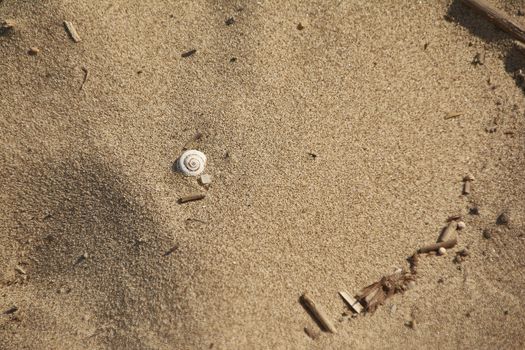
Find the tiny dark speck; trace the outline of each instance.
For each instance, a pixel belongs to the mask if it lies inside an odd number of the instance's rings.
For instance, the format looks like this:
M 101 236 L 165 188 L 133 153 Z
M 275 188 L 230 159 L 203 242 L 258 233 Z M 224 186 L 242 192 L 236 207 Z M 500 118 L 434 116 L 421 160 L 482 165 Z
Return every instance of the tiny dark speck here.
M 477 207 L 473 207 L 469 209 L 469 214 L 472 215 L 479 215 L 479 209 Z
M 182 57 L 184 58 L 189 57 L 195 54 L 197 50 L 195 49 L 191 49 L 193 50 L 190 50 L 181 54 Z
M 297 26 L 297 30 L 301 30 L 300 31 L 304 29 L 304 27 L 300 22 Z
M 230 60 L 231 63 L 232 61 L 232 63 L 237 61 L 237 58 L 236 57 L 232 57 Z
M 308 151 L 308 155 L 313 159 L 316 159 L 317 158 L 317 154 L 309 152 Z
M 235 23 L 235 19 L 233 17 L 229 17 L 229 18 L 225 20 L 225 24 L 228 26 L 233 25 Z

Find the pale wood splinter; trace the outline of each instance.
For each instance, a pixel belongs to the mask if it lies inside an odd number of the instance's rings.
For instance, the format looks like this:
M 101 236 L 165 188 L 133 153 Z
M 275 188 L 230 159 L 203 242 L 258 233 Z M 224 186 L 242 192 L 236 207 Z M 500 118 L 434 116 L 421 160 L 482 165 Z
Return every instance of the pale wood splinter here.
M 300 299 L 305 307 L 306 307 L 311 314 L 319 323 L 326 331 L 333 333 L 338 333 L 333 323 L 327 316 L 323 310 L 304 292 Z
M 76 43 L 77 43 L 81 41 L 81 39 L 79 35 L 72 22 L 68 21 L 64 21 L 64 25 L 70 36 L 72 40 Z

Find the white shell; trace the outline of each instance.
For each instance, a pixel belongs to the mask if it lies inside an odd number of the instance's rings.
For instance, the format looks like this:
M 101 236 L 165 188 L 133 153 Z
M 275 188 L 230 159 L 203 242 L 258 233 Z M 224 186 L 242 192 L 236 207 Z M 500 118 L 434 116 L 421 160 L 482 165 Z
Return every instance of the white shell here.
M 197 176 L 204 172 L 206 163 L 206 158 L 205 154 L 199 151 L 195 150 L 187 150 L 177 159 L 176 166 L 177 170 L 186 176 Z

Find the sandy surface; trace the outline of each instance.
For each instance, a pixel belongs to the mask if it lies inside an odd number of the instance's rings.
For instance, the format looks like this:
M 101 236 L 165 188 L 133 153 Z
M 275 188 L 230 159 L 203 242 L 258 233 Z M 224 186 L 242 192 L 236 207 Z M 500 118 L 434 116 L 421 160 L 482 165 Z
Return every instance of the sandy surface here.
M 4 0 L 0 2 L 0 17 L 16 20 L 15 32 L 0 37 L 0 348 L 5 349 L 328 349 L 428 348 L 453 349 L 519 349 L 525 347 L 525 155 L 524 94 L 512 76 L 525 62 L 506 35 L 451 1 L 134 1 Z M 353 294 L 398 267 L 407 267 L 405 259 L 421 245 L 433 243 L 450 215 L 462 215 L 467 227 L 459 236 L 459 245 L 443 257 L 429 256 L 420 259 L 416 287 L 387 301 L 375 314 L 340 318 L 346 308 L 336 292 L 343 289 Z M 179 196 L 206 191 L 195 180 L 172 172 L 172 165 L 184 146 L 205 151 L 209 160 L 207 171 L 215 179 L 204 201 L 178 205 Z M 311 339 L 302 329 L 318 327 L 297 300 L 307 290 L 335 322 L 338 332 Z M 74 44 L 63 28 L 63 20 L 73 21 L 83 41 Z M 523 1 L 492 1 L 515 16 Z M 461 196 L 463 176 L 473 174 L 472 195 Z M 452 262 L 456 251 L 468 247 L 470 255 L 461 265 Z M 496 225 L 496 218 L 504 211 L 511 217 L 508 225 Z M 471 64 L 477 52 L 484 56 L 484 65 Z M 34 57 L 27 53 L 31 46 L 42 50 Z M 444 119 L 450 111 L 463 113 L 456 118 Z M 180 57 L 189 49 L 197 49 L 193 57 Z M 82 89 L 83 67 L 90 73 Z M 482 238 L 485 228 L 491 231 L 491 239 Z M 190 141 L 197 131 L 202 133 L 202 139 Z M 15 304 L 19 311 L 4 314 Z M 414 330 L 404 324 L 415 320 Z M 480 215 L 468 214 L 476 206 Z M 236 23 L 224 24 L 232 16 Z

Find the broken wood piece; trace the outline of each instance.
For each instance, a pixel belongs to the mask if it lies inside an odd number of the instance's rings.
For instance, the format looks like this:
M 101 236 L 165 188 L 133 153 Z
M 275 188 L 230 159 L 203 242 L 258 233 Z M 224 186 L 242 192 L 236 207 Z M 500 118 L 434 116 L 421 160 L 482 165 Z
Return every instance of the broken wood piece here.
M 88 78 L 89 74 L 89 72 L 86 67 L 81 67 L 81 68 L 84 73 L 84 75 L 82 83 L 80 87 L 80 90 L 83 90 L 83 88 Z
M 447 225 L 442 231 L 437 241 L 438 242 L 448 241 L 451 237 L 457 226 L 457 225 L 455 221 L 450 221 Z
M 7 315 L 8 314 L 12 314 L 18 311 L 20 309 L 15 305 L 11 307 L 3 312 L 3 313 Z
M 525 43 L 525 28 L 522 24 L 515 20 L 506 13 L 498 9 L 494 6 L 488 2 L 484 0 L 463 0 L 463 3 L 484 16 L 490 21 L 495 24 L 498 28 L 506 32 L 518 40 Z
M 471 191 L 471 183 L 474 179 L 472 176 L 468 175 L 463 178 L 464 183 L 463 186 L 462 194 L 465 195 L 469 195 Z
M 337 333 L 337 330 L 332 322 L 327 316 L 323 310 L 305 293 L 300 297 L 300 300 L 310 313 L 323 328 L 327 331 L 333 333 Z
M 364 288 L 360 293 L 358 297 L 359 302 L 363 305 L 366 312 L 372 313 L 389 298 L 398 293 L 402 293 L 409 289 L 409 284 L 415 280 L 415 273 L 411 272 L 401 271 L 401 273 L 395 273 L 387 276 L 383 276 L 380 280 Z
M 190 50 L 181 54 L 181 57 L 186 58 L 191 56 L 195 54 L 198 51 L 195 49 L 191 49 L 193 50 Z
M 178 202 L 181 204 L 188 202 L 200 200 L 204 199 L 206 195 L 204 194 L 195 194 L 186 196 L 180 198 Z
M 418 251 L 419 254 L 430 253 L 428 252 L 438 251 L 441 247 L 448 249 L 454 247 L 457 243 L 457 238 L 455 238 L 450 240 L 433 244 L 420 248 Z
M 28 274 L 26 272 L 21 266 L 17 265 L 16 265 L 14 269 L 15 269 L 15 271 L 23 275 L 24 275 Z
M 72 22 L 68 21 L 64 21 L 64 25 L 66 29 L 72 40 L 76 43 L 77 43 L 81 41 L 81 39 L 79 35 Z
M 354 298 L 344 291 L 339 291 L 340 296 L 343 298 L 343 299 L 354 312 L 359 314 L 363 309 L 363 306 Z
M 460 116 L 464 114 L 463 112 L 448 112 L 446 116 L 444 118 L 445 120 L 455 118 Z
M 175 244 L 174 246 L 169 249 L 169 250 L 164 253 L 164 256 L 166 256 L 170 255 L 178 249 L 178 244 Z

